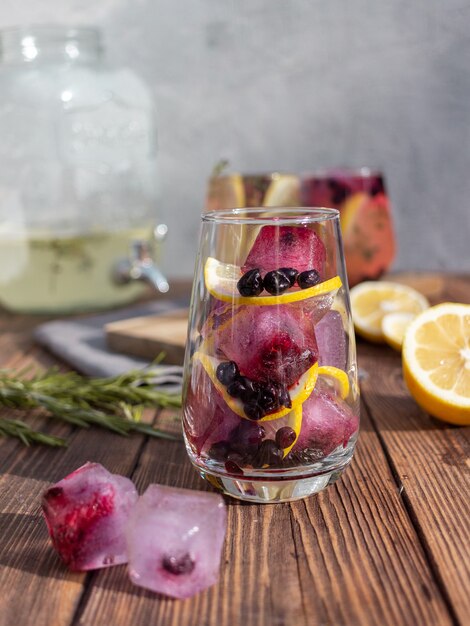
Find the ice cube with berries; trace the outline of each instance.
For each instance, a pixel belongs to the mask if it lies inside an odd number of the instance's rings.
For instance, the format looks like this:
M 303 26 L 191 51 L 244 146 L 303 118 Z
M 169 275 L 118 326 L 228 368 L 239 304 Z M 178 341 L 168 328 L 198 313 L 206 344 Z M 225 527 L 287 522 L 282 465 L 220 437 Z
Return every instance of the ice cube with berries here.
M 82 571 L 106 567 L 127 562 L 127 552 L 124 531 L 131 510 L 137 501 L 138 495 L 135 486 L 128 478 L 110 473 L 99 463 L 87 463 L 46 490 L 42 498 L 42 508 L 53 545 L 64 562 L 71 570 Z
M 149 486 L 138 502 L 131 515 L 127 531 L 127 540 L 129 556 L 129 573 L 132 582 L 147 589 L 177 598 L 187 598 L 212 585 L 217 581 L 225 532 L 226 518 L 226 510 L 222 497 L 218 494 L 171 488 L 155 484 Z

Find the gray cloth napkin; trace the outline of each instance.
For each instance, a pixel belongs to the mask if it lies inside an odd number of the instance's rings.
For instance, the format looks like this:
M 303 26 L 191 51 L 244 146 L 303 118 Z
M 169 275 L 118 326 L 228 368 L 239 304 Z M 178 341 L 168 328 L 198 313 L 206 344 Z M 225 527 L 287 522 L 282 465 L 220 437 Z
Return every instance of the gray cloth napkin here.
M 186 306 L 188 302 L 178 301 L 155 301 L 94 316 L 70 320 L 58 320 L 45 323 L 39 326 L 35 332 L 35 339 L 56 355 L 84 374 L 94 377 L 105 377 L 118 375 L 132 369 L 148 367 L 149 362 L 143 359 L 113 352 L 107 348 L 104 330 L 104 324 L 139 316 L 161 314 Z M 172 392 L 180 389 L 182 380 L 182 367 L 173 365 L 161 364 L 153 367 L 158 371 L 159 383 L 165 385 L 165 390 Z

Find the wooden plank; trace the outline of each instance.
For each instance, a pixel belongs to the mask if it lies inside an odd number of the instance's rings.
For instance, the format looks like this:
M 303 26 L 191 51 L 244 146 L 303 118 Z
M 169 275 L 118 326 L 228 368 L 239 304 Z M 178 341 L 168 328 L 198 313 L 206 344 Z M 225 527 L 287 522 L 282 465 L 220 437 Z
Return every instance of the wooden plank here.
M 470 427 L 459 428 L 439 422 L 420 410 L 409 394 L 402 377 L 400 356 L 383 348 L 362 344 L 359 350 L 359 364 L 365 375 L 361 385 L 364 400 L 372 414 L 374 424 L 378 431 L 394 472 L 398 486 L 412 517 L 437 577 L 462 624 L 468 623 L 470 612 L 470 528 L 468 522 L 470 518 Z
M 130 474 L 137 462 L 144 438 L 138 435 L 126 438 L 101 429 L 75 430 L 59 422 L 27 414 L 28 421 L 48 432 L 61 436 L 69 436 L 70 444 L 67 449 L 53 449 L 41 446 L 25 447 L 13 440 L 0 440 L 0 536 L 2 540 L 0 555 L 0 626 L 25 626 L 30 624 L 33 615 L 35 626 L 64 626 L 70 624 L 85 587 L 86 575 L 68 572 L 52 549 L 40 510 L 40 497 L 43 490 L 51 483 L 60 479 L 87 461 L 97 461 L 106 466 L 110 471 L 122 474 Z M 18 368 L 30 364 L 46 366 L 52 363 L 52 357 L 35 347 L 28 353 L 21 355 L 21 350 L 16 350 L 17 343 L 13 342 L 16 351 L 4 362 L 10 367 Z M 31 345 L 25 334 L 24 346 Z
M 123 320 L 105 325 L 106 340 L 108 345 L 112 350 L 152 360 L 162 351 L 165 353 L 165 363 L 182 365 L 184 358 L 188 321 L 188 309 L 179 309 L 170 314 L 145 316 Z
M 456 619 L 466 625 L 470 615 L 470 531 L 470 427 L 454 427 L 434 419 L 420 409 L 410 396 L 402 376 L 400 356 L 391 349 L 385 347 L 369 345 L 361 341 L 358 346 L 359 364 L 365 375 L 361 385 L 362 394 L 371 414 L 403 498 L 426 550 L 427 556 Z M 450 301 L 470 303 L 470 278 L 466 276 L 445 276 L 440 289 L 430 296 L 431 302 Z
M 443 626 L 452 623 L 439 590 L 427 565 L 424 554 L 399 494 L 378 440 L 365 413 L 357 454 L 344 479 L 318 496 L 293 504 L 262 505 L 244 504 L 228 498 L 228 529 L 218 585 L 193 598 L 178 602 L 139 589 L 128 582 L 125 567 L 99 572 L 86 600 L 80 608 L 74 624 L 99 626 L 137 624 L 164 624 L 168 626 L 229 626 L 242 625 L 324 626 L 411 625 L 422 624 Z M 182 443 L 153 440 L 147 443 L 134 477 L 140 492 L 152 481 L 180 487 L 210 489 L 191 468 Z

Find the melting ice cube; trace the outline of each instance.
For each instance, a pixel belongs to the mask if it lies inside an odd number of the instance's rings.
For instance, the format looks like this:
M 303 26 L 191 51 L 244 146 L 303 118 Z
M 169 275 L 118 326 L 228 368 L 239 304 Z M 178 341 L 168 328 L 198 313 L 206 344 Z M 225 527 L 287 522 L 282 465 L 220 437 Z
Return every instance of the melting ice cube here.
M 179 598 L 187 598 L 217 582 L 222 547 L 225 535 L 226 515 L 225 506 L 221 495 L 167 487 L 153 484 L 149 486 L 145 493 L 141 496 L 130 517 L 127 533 L 130 578 L 135 584 L 159 593 Z
M 42 498 L 42 506 L 51 539 L 55 548 L 65 563 L 73 570 L 80 571 L 100 568 L 127 562 L 124 528 L 127 522 L 130 511 L 139 496 L 132 482 L 124 477 L 112 474 L 98 463 L 87 463 L 45 491 Z

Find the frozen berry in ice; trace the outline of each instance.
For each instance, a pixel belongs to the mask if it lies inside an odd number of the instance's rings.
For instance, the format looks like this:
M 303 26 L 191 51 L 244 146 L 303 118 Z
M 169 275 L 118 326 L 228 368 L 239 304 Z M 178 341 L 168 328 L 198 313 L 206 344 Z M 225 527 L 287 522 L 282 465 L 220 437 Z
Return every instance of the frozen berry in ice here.
M 246 420 L 242 420 L 238 427 L 233 430 L 230 436 L 230 443 L 232 450 L 242 453 L 247 453 L 249 454 L 255 452 L 262 441 L 265 434 L 265 428 L 259 423 Z
M 266 465 L 270 466 L 274 466 L 279 465 L 282 461 L 283 457 L 283 453 L 281 449 L 277 446 L 276 442 L 271 439 L 265 439 L 261 444 L 258 450 L 256 457 L 253 462 L 255 467 L 262 467 Z
M 226 460 L 225 467 L 226 471 L 230 474 L 243 474 L 243 470 L 241 468 L 236 462 L 232 460 L 228 460 L 227 462 Z
M 216 494 L 191 490 L 176 489 L 160 485 L 150 485 L 145 492 L 138 500 L 131 514 L 126 530 L 127 547 L 129 555 L 129 565 L 128 572 L 132 582 L 144 588 L 176 598 L 187 598 L 216 583 L 219 573 L 220 561 L 226 526 L 226 510 L 222 497 Z
M 72 570 L 79 571 L 94 569 L 127 562 L 127 557 L 124 532 L 130 512 L 138 498 L 136 488 L 130 480 L 121 476 L 112 474 L 98 463 L 87 463 L 45 491 L 42 498 L 42 507 L 53 545 L 67 566 Z
M 254 268 L 246 272 L 239 280 L 237 284 L 237 288 L 240 294 L 245 297 L 250 297 L 259 295 L 263 289 L 263 281 L 260 272 L 258 268 Z
M 228 362 L 223 362 L 218 365 L 216 372 L 217 379 L 225 386 L 229 385 L 233 381 L 238 378 L 240 373 L 237 364 L 233 361 L 226 361 Z
M 321 277 L 319 272 L 315 268 L 307 271 L 302 272 L 298 275 L 297 280 L 298 285 L 303 289 L 309 288 L 314 286 L 321 282 Z
M 187 552 L 183 556 L 171 556 L 165 555 L 162 561 L 162 565 L 165 570 L 172 574 L 177 575 L 189 574 L 193 571 L 195 566 L 195 562 Z
M 279 295 L 283 293 L 291 286 L 289 278 L 282 272 L 278 270 L 274 270 L 267 273 L 264 278 L 263 283 L 264 289 L 268 292 L 273 295 Z
M 229 443 L 226 441 L 220 441 L 213 444 L 210 448 L 208 452 L 208 456 L 213 460 L 221 462 L 226 460 L 229 453 L 230 447 Z
M 229 395 L 236 398 L 240 398 L 243 393 L 246 392 L 246 388 L 243 382 L 239 377 L 227 386 L 227 391 Z
M 276 437 L 275 441 L 277 445 L 281 450 L 287 448 L 293 444 L 296 438 L 296 433 L 292 428 L 288 426 L 284 426 L 279 429 L 276 433 Z
M 277 386 L 268 383 L 262 387 L 258 395 L 258 403 L 264 411 L 265 413 L 269 413 L 279 408 L 280 403 L 279 400 L 279 394 L 280 390 Z
M 251 400 L 244 405 L 244 412 L 248 418 L 254 420 L 259 420 L 266 414 L 256 400 Z
M 293 287 L 294 286 L 298 275 L 298 271 L 297 270 L 293 268 L 284 267 L 277 270 L 282 273 L 286 276 L 289 281 L 291 287 Z

